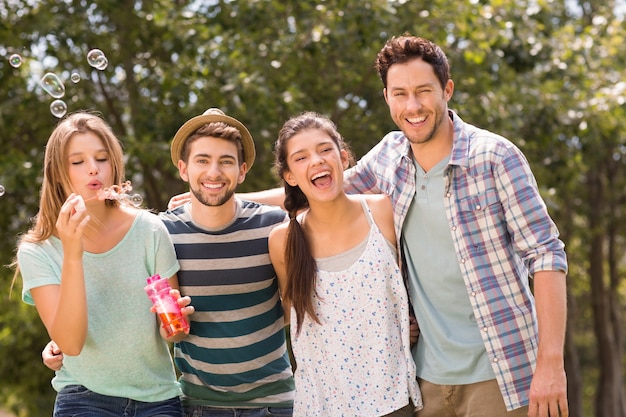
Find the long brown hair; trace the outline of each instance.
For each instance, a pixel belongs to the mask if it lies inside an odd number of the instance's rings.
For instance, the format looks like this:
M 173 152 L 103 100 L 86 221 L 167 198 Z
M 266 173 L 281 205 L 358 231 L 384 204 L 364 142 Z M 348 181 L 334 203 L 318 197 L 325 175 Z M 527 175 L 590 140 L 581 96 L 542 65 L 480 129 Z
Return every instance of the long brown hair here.
M 313 296 L 316 284 L 316 263 L 313 257 L 308 239 L 297 217 L 298 212 L 309 207 L 308 199 L 299 187 L 289 185 L 283 178 L 284 173 L 288 171 L 287 154 L 287 143 L 294 136 L 306 130 L 320 130 L 326 134 L 332 139 L 339 149 L 348 152 L 350 164 L 354 164 L 354 159 L 349 148 L 338 131 L 335 124 L 328 118 L 315 112 L 305 112 L 286 121 L 279 132 L 274 151 L 275 161 L 275 169 L 283 184 L 285 192 L 284 208 L 289 212 L 290 222 L 288 226 L 285 259 L 287 278 L 287 284 L 282 297 L 293 306 L 296 314 L 297 332 L 300 332 L 302 323 L 306 314 L 319 323 L 313 304 Z

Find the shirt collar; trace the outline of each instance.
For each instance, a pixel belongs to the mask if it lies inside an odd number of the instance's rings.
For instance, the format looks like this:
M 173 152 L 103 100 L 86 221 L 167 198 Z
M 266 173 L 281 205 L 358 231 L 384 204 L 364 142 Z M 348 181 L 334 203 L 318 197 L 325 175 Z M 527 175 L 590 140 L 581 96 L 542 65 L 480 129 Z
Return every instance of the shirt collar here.
M 453 127 L 454 129 L 452 151 L 450 156 L 449 165 L 456 165 L 464 167 L 468 166 L 469 135 L 466 129 L 466 125 L 460 117 L 452 110 L 448 110 L 450 117 L 453 121 Z

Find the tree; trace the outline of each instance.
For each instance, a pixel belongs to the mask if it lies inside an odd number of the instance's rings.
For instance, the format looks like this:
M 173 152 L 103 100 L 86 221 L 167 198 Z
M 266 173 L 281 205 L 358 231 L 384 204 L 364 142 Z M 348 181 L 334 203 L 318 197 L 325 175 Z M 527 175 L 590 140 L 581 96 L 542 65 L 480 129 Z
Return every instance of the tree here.
M 170 197 L 185 189 L 169 159 L 169 142 L 182 122 L 215 106 L 246 123 L 255 139 L 258 157 L 243 190 L 255 190 L 276 185 L 271 168 L 274 137 L 285 118 L 308 109 L 331 116 L 358 156 L 370 149 L 393 125 L 382 97 L 382 86 L 373 69 L 374 57 L 387 38 L 408 31 L 439 43 L 449 56 L 456 87 L 451 106 L 466 120 L 510 138 L 527 154 L 550 210 L 562 232 L 570 261 L 568 284 L 569 316 L 566 353 L 571 415 L 624 416 L 624 261 L 624 120 L 624 22 L 614 11 L 613 2 L 549 0 L 495 1 L 403 0 L 251 1 L 217 0 L 205 1 L 15 0 L 0 3 L 0 62 L 1 121 L 0 183 L 7 191 L 0 198 L 0 256 L 4 266 L 12 262 L 16 240 L 36 212 L 44 144 L 57 119 L 49 112 L 52 99 L 38 84 L 44 73 L 54 72 L 64 84 L 67 110 L 92 109 L 101 112 L 121 139 L 128 155 L 127 174 L 147 207 L 161 211 Z M 40 352 L 48 337 L 33 308 L 19 301 L 20 280 L 0 315 L 0 399 L 21 416 L 49 414 L 53 394 L 49 381 L 51 373 L 40 364 Z M 108 67 L 99 70 L 88 65 L 86 54 L 97 47 L 108 57 Z M 0 274 L 4 297 L 8 292 L 13 272 L 9 267 Z M 20 67 L 11 67 L 8 57 L 15 52 L 23 57 Z M 82 79 L 74 84 L 70 74 L 77 73 Z

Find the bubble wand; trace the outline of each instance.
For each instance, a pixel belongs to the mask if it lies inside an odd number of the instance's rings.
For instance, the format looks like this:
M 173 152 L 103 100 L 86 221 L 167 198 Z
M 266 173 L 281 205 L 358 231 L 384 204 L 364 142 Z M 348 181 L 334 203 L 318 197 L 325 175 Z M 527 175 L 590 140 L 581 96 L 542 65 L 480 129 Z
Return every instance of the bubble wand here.
M 86 202 L 94 199 L 105 200 L 116 200 L 123 203 L 129 203 L 135 207 L 138 207 L 143 201 L 141 194 L 130 194 L 133 188 L 130 181 L 126 181 L 119 185 L 115 184 L 109 187 L 98 190 L 97 195 L 84 201 Z

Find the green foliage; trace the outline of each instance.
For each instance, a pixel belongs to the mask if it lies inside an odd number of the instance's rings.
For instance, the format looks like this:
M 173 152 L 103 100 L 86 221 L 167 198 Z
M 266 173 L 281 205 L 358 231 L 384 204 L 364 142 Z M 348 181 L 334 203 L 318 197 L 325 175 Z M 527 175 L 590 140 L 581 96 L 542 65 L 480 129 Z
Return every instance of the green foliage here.
M 0 90 L 3 96 L 0 108 L 0 182 L 7 190 L 0 200 L 0 260 L 4 266 L 12 262 L 17 236 L 28 227 L 30 218 L 36 213 L 44 145 L 57 119 L 48 111 L 51 99 L 37 83 L 45 72 L 55 72 L 65 83 L 68 110 L 91 109 L 101 113 L 120 137 L 128 154 L 127 175 L 149 208 L 164 209 L 169 197 L 186 189 L 169 159 L 169 141 L 183 122 L 210 107 L 218 107 L 246 123 L 255 139 L 258 158 L 243 187 L 244 191 L 273 187 L 277 182 L 271 172 L 273 142 L 284 119 L 301 111 L 313 110 L 330 115 L 359 157 L 372 147 L 393 125 L 382 96 L 382 86 L 373 68 L 374 57 L 387 38 L 407 32 L 432 39 L 443 47 L 451 62 L 455 93 L 450 105 L 463 119 L 506 136 L 523 149 L 533 168 L 550 209 L 563 233 L 570 260 L 569 287 L 574 320 L 570 323 L 579 357 L 585 415 L 592 415 L 599 378 L 604 378 L 598 368 L 598 347 L 594 326 L 597 310 L 590 298 L 591 237 L 600 233 L 611 253 L 625 254 L 624 228 L 626 128 L 624 115 L 626 42 L 623 18 L 613 15 L 612 2 L 595 3 L 558 0 L 474 0 L 470 1 L 336 0 L 164 1 L 18 0 L 0 3 Z M 8 300 L 12 269 L 0 270 L 0 292 L 3 308 L 0 312 L 0 401 L 24 416 L 49 414 L 53 396 L 49 381 L 52 374 L 41 363 L 40 353 L 48 338 L 34 308 L 19 301 L 20 281 Z M 620 257 L 603 259 L 607 292 L 614 294 L 623 312 L 626 287 L 623 281 L 625 261 Z M 601 207 L 603 220 L 596 230 L 589 229 L 589 216 L 594 213 L 588 197 L 595 186 L 587 182 L 589 172 L 600 176 L 606 204 Z M 110 64 L 101 72 L 87 65 L 86 53 L 95 47 L 104 51 Z M 24 57 L 19 69 L 9 65 L 8 58 L 13 52 Z M 616 349 L 624 348 L 623 334 L 614 334 Z M 70 82 L 72 72 L 80 73 L 81 82 Z

